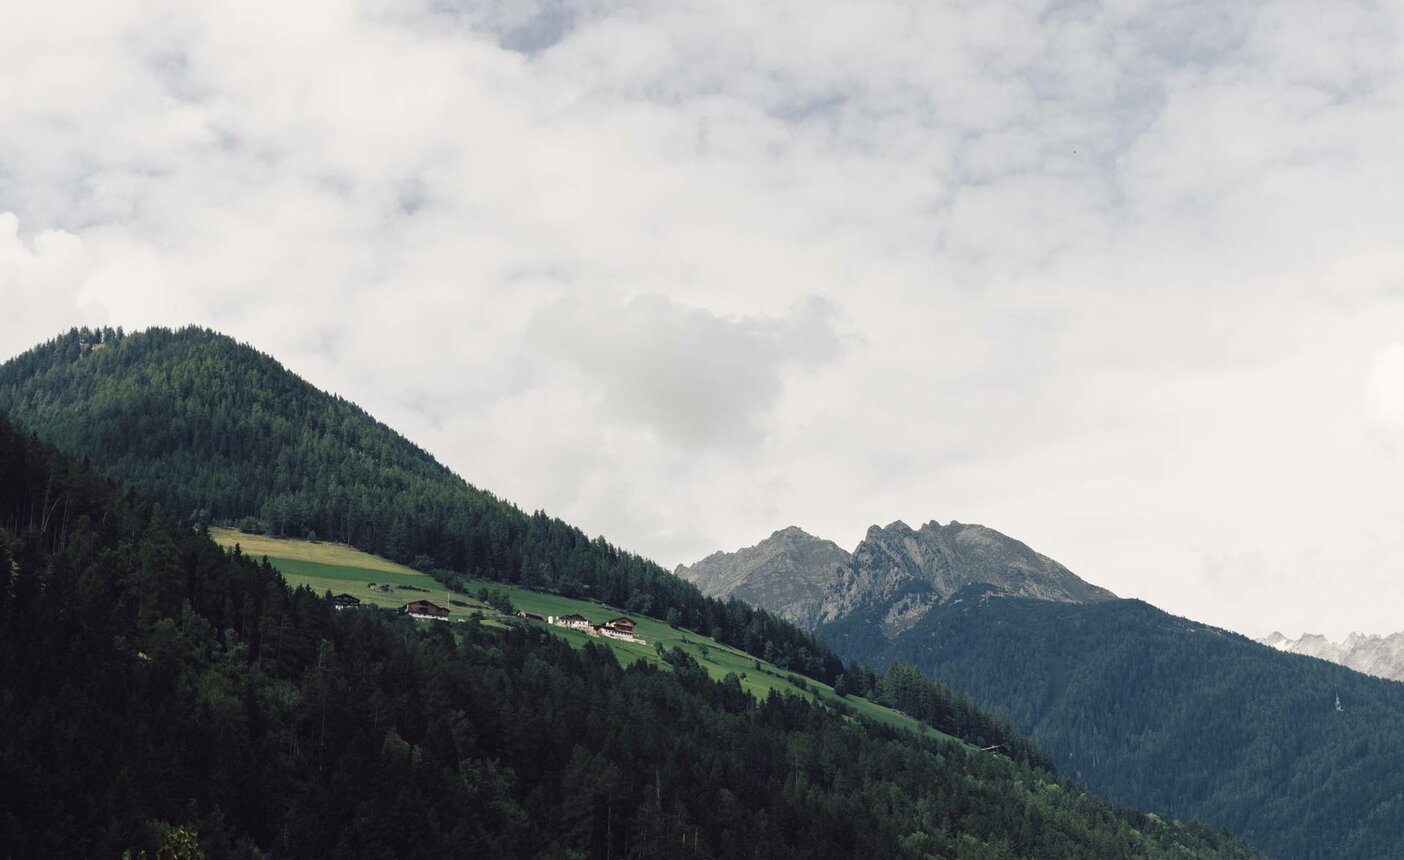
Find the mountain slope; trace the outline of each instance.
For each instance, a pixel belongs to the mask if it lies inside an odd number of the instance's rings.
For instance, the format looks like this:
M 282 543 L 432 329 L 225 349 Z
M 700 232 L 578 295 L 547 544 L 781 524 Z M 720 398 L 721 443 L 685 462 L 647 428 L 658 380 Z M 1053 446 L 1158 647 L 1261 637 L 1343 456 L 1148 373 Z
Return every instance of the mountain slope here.
M 1262 644 L 1289 653 L 1306 655 L 1336 663 L 1369 675 L 1404 682 L 1404 631 L 1386 636 L 1352 633 L 1342 642 L 1336 643 L 1319 634 L 1304 634 L 1296 640 L 1289 639 L 1278 631 L 1256 641 Z
M 1013 595 L 1076 603 L 1116 599 L 1113 593 L 1085 582 L 1056 561 L 1039 554 L 1022 543 L 987 527 L 953 522 L 943 526 L 933 520 L 915 530 L 899 520 L 884 528 L 873 525 L 851 555 L 828 541 L 793 527 L 779 531 L 755 546 L 732 553 L 716 553 L 690 566 L 679 566 L 675 572 L 715 597 L 736 597 L 809 627 L 838 620 L 855 612 L 882 609 L 882 630 L 893 637 L 917 622 L 928 610 L 970 584 L 987 584 Z
M 89 467 L 12 428 L 0 412 L 0 788 L 0 856 L 295 857 L 854 857 L 1252 857 L 1252 850 L 1211 831 L 1107 807 L 1073 784 L 999 756 L 850 720 L 794 696 L 752 700 L 731 680 L 713 681 L 685 655 L 670 654 L 673 671 L 620 666 L 610 651 L 589 645 L 577 650 L 540 630 L 414 622 L 402 614 L 375 610 L 337 612 L 308 589 L 289 590 L 271 567 L 219 549 L 205 533 L 176 523 L 151 504 L 104 481 Z
M 668 618 L 754 655 L 769 654 L 778 665 L 832 684 L 842 664 L 818 639 L 775 617 L 739 603 L 711 599 L 656 565 L 540 512 L 529 514 L 471 485 L 355 405 L 316 389 L 268 356 L 213 331 L 191 328 L 128 334 L 74 330 L 0 366 L 0 410 L 75 456 L 87 457 L 108 476 L 192 522 L 234 524 L 300 538 L 311 533 L 427 571 L 451 588 L 476 577 L 589 597 L 635 612 Z
M 929 524 L 916 531 L 898 523 L 870 531 L 843 571 L 804 570 L 802 553 L 783 557 L 792 541 L 769 540 L 750 552 L 715 555 L 683 575 L 724 568 L 753 595 L 783 594 L 765 582 L 770 576 L 825 582 L 827 594 L 802 616 L 840 654 L 879 666 L 912 666 L 1007 716 L 1055 759 L 1060 770 L 1119 803 L 1212 821 L 1281 858 L 1404 858 L 1404 744 L 1404 685 L 1371 679 L 1329 664 L 1273 651 L 1234 634 L 1176 618 L 1138 601 L 1113 599 L 1017 541 L 979 527 Z M 1333 709 L 1339 691 L 1344 711 Z
M 1126 600 L 1079 605 L 1008 597 L 973 587 L 932 611 L 894 641 L 873 633 L 881 619 L 859 614 L 819 628 L 837 649 L 880 666 L 892 662 L 912 664 L 1004 714 L 1053 756 L 1060 769 L 1115 802 L 1201 819 L 1225 828 L 1283 860 L 1404 858 L 1404 711 L 1404 684 L 1375 679 L 1317 660 L 1277 652 L 1237 635 L 1169 615 L 1141 602 Z M 1339 693 L 1344 711 L 1333 709 Z

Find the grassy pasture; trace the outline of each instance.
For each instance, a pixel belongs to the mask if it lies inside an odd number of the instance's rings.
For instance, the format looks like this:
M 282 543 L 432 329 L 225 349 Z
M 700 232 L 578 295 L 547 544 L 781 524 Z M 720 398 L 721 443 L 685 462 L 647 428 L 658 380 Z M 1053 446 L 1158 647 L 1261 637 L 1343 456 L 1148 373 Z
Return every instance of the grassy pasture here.
M 483 624 L 534 623 L 505 618 L 478 600 L 475 593 L 481 588 L 507 592 L 514 607 L 547 617 L 578 613 L 596 624 L 627 613 L 598 603 L 481 580 L 468 581 L 466 594 L 448 594 L 443 585 L 416 570 L 344 545 L 246 534 L 233 529 L 211 528 L 211 536 L 226 549 L 238 544 L 246 555 L 256 558 L 266 556 L 293 587 L 306 585 L 316 592 L 351 593 L 364 603 L 394 609 L 420 597 L 450 609 L 452 619 L 463 620 L 480 613 Z M 656 643 L 685 650 L 718 680 L 733 672 L 740 678 L 743 689 L 761 699 L 773 691 L 795 694 L 832 706 L 844 706 L 876 722 L 932 736 L 949 737 L 887 707 L 856 696 L 838 697 L 829 686 L 791 673 L 701 634 L 670 626 L 660 620 L 636 614 L 628 614 L 636 623 L 636 634 L 648 644 L 631 643 L 549 625 L 545 628 L 579 648 L 591 641 L 611 648 L 624 666 L 639 661 L 666 668 L 655 649 Z M 394 590 L 385 593 L 368 589 L 368 583 L 391 584 Z M 451 605 L 450 598 L 467 606 Z
M 413 600 L 428 599 L 451 610 L 451 618 L 465 618 L 474 611 L 492 612 L 471 595 L 450 595 L 441 583 L 413 569 L 341 544 L 274 538 L 243 533 L 233 529 L 211 528 L 210 533 L 217 543 L 227 548 L 239 545 L 244 554 L 254 558 L 267 557 L 293 588 L 306 585 L 319 595 L 330 589 L 333 594 L 345 592 L 353 595 L 365 603 L 384 608 L 396 609 Z M 372 591 L 368 583 L 393 586 L 390 592 Z M 469 606 L 456 606 L 448 602 L 450 597 Z

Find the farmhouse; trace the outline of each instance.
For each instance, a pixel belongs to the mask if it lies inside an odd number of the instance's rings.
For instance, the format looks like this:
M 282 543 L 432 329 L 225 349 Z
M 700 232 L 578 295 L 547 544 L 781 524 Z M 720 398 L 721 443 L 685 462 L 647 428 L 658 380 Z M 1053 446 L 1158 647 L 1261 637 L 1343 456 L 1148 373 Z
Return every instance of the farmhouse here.
M 400 610 L 419 620 L 447 620 L 450 615 L 450 611 L 427 600 L 417 600 L 406 604 Z
M 335 609 L 339 611 L 344 609 L 360 607 L 361 602 L 359 599 L 347 593 L 341 593 L 332 597 L 331 601 Z
M 597 635 L 602 635 L 612 638 L 642 644 L 648 643 L 635 635 L 635 623 L 627 617 L 619 617 L 606 622 L 597 628 Z
M 583 616 L 578 614 L 570 614 L 562 616 L 548 618 L 548 623 L 582 631 L 593 637 L 606 636 L 611 638 L 643 644 L 647 644 L 644 640 L 636 637 L 634 633 L 635 626 L 633 620 L 626 617 L 619 617 L 599 625 L 593 624 Z
M 631 619 L 627 617 L 618 617 L 604 623 L 603 627 L 609 629 L 632 636 L 635 631 L 635 622 Z
M 551 622 L 556 625 L 588 632 L 592 626 L 588 620 L 584 616 L 577 614 L 570 614 L 554 618 Z

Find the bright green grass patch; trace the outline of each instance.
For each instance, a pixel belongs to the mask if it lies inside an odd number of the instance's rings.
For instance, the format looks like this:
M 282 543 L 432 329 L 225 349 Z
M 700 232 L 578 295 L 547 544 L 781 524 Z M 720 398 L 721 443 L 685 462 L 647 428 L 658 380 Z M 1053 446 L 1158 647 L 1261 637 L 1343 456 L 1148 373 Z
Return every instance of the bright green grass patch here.
M 212 527 L 209 531 L 213 539 L 222 546 L 231 547 L 238 543 L 245 555 L 255 558 L 267 556 L 271 559 L 300 560 L 347 567 L 423 576 L 409 567 L 366 553 L 344 544 L 272 537 L 245 533 L 232 528 Z
M 384 608 L 397 609 L 414 600 L 427 599 L 450 610 L 450 618 L 464 619 L 474 612 L 493 613 L 471 595 L 450 594 L 442 584 L 428 576 L 405 566 L 337 544 L 268 538 L 227 529 L 211 529 L 211 535 L 219 544 L 228 548 L 238 544 L 244 554 L 254 558 L 267 557 L 293 588 L 307 586 L 316 593 L 349 593 L 367 604 Z M 370 583 L 392 586 L 389 592 L 371 590 Z
M 367 587 L 370 583 L 404 586 L 426 589 L 442 596 L 446 591 L 442 584 L 419 572 L 401 573 L 296 559 L 276 558 L 276 567 L 286 575 L 294 575 L 342 582 L 350 586 Z
M 453 620 L 463 620 L 480 613 L 484 625 L 500 627 L 509 621 L 476 598 L 480 589 L 506 592 L 514 608 L 547 617 L 577 613 L 595 624 L 626 614 L 636 622 L 636 633 L 646 644 L 633 643 L 543 624 L 545 628 L 579 648 L 591 641 L 611 648 L 624 666 L 639 661 L 666 668 L 655 648 L 656 643 L 686 651 L 717 680 L 734 673 L 748 693 L 763 699 L 772 691 L 796 695 L 857 714 L 883 724 L 932 736 L 949 737 L 899 712 L 857 696 L 840 697 L 827 685 L 792 673 L 695 632 L 671 627 L 663 621 L 591 602 L 484 580 L 466 581 L 467 594 L 450 594 L 441 583 L 412 569 L 344 545 L 251 535 L 231 529 L 210 529 L 213 539 L 228 548 L 238 544 L 246 555 L 257 558 L 266 556 L 292 587 L 307 586 L 315 592 L 350 593 L 369 605 L 396 609 L 413 600 L 424 598 L 449 609 Z M 389 593 L 369 589 L 369 583 L 393 586 Z

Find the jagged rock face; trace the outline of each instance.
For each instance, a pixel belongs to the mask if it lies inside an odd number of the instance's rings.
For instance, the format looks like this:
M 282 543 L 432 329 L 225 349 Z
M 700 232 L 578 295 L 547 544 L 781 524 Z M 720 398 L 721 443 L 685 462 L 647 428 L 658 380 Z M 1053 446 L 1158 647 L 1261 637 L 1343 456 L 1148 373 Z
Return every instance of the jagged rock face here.
M 1339 664 L 1363 673 L 1398 681 L 1404 681 L 1404 631 L 1386 636 L 1351 633 L 1342 643 L 1336 643 L 1319 634 L 1306 634 L 1295 640 L 1291 639 L 1276 631 L 1257 642 L 1287 652 L 1315 657 Z
M 759 544 L 731 553 L 718 552 L 690 566 L 679 566 L 674 573 L 697 585 L 705 595 L 724 598 L 735 597 L 749 604 L 764 608 L 802 626 L 811 627 L 821 622 L 824 603 L 852 559 L 850 554 L 832 542 L 811 535 L 796 527 L 790 527 L 776 532 Z
M 916 531 L 899 520 L 884 528 L 873 526 L 851 556 L 836 545 L 790 527 L 755 546 L 733 553 L 716 553 L 692 566 L 679 566 L 678 575 L 699 585 L 706 594 L 722 597 L 734 596 L 812 628 L 860 611 L 880 611 L 883 633 L 893 638 L 916 623 L 932 608 L 970 584 L 989 584 L 1005 594 L 1062 602 L 1082 603 L 1116 599 L 1113 593 L 1085 582 L 1066 568 L 1020 542 L 984 526 L 953 523 L 943 526 L 933 520 Z

